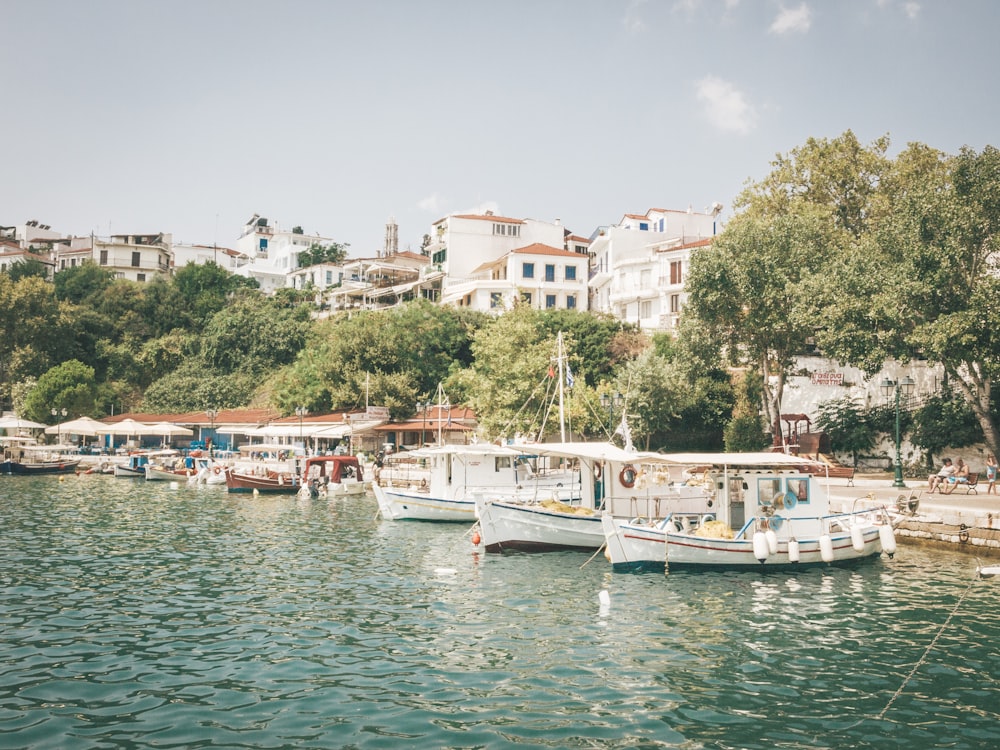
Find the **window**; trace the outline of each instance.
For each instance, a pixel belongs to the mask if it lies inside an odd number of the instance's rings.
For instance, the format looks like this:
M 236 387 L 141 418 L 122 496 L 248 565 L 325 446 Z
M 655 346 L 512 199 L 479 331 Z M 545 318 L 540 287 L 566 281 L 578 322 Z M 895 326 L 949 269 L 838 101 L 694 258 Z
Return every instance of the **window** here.
M 566 309 L 576 309 L 576 295 L 567 295 L 566 302 Z
M 496 309 L 502 307 L 502 293 L 496 292 L 492 292 L 490 295 L 490 309 Z
M 648 231 L 649 227 L 649 226 L 648 222 L 640 222 L 639 225 L 639 230 L 642 231 Z
M 146 279 L 146 275 L 142 273 L 138 273 L 137 275 L 137 279 L 135 279 L 139 282 L 144 282 Z
M 140 262 L 141 253 L 137 251 L 131 253 L 131 263 L 132 267 L 140 267 L 141 263 Z
M 555 282 L 555 266 L 551 264 L 545 264 L 545 282 Z
M 495 223 L 493 225 L 493 235 L 519 237 L 520 233 L 520 226 L 515 224 Z
M 565 271 L 565 281 L 575 281 L 577 277 L 576 273 L 577 269 L 575 266 L 566 266 Z
M 445 262 L 447 258 L 447 248 L 445 247 L 433 253 L 432 258 L 432 263 L 436 264 L 440 264 Z
M 640 272 L 639 285 L 640 289 L 650 289 L 652 285 L 651 282 L 651 272 L 648 268 Z
M 99 256 L 99 264 L 103 266 L 108 264 L 108 250 L 101 250 Z
M 678 285 L 682 283 L 682 263 L 679 261 L 672 261 L 670 264 L 670 284 L 674 285 Z
M 522 266 L 522 277 L 526 279 L 530 279 L 534 278 L 534 263 L 525 262 Z
M 670 313 L 680 313 L 680 294 L 671 294 L 670 297 Z
M 640 305 L 640 318 L 650 318 L 652 314 L 652 307 L 650 301 L 643 301 Z
M 545 309 L 551 309 L 555 308 L 556 304 L 556 295 L 548 294 L 545 298 Z
M 332 270 L 326 270 L 325 275 L 325 285 L 329 285 L 333 283 L 333 274 Z
M 268 238 L 259 238 L 259 251 L 266 251 L 268 247 Z
M 524 304 L 531 306 L 532 302 L 532 294 L 529 292 L 521 292 L 521 299 Z

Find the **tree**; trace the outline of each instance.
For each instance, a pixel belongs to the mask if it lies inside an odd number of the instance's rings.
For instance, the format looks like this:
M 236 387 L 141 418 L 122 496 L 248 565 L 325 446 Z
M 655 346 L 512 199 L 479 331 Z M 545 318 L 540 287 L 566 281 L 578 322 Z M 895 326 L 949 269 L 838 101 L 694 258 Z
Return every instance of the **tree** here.
M 803 204 L 793 204 L 794 208 L 777 217 L 750 211 L 733 219 L 711 247 L 692 257 L 688 281 L 689 300 L 685 311 L 702 335 L 727 350 L 732 365 L 752 365 L 762 376 L 762 406 L 770 426 L 778 423 L 785 379 L 796 355 L 804 349 L 806 338 L 814 335 L 817 324 L 809 289 L 827 273 L 827 258 L 834 254 L 844 235 L 833 227 L 828 210 Z
M 350 243 L 332 243 L 328 245 L 313 242 L 308 249 L 299 253 L 298 258 L 298 263 L 299 267 L 306 267 L 322 263 L 339 264 L 343 263 L 347 256 L 347 249 Z
M 11 264 L 6 270 L 7 275 L 15 282 L 23 278 L 34 277 L 47 280 L 49 275 L 49 266 L 39 258 L 30 257 Z
M 26 397 L 24 403 L 24 414 L 26 418 L 41 422 L 49 421 L 51 408 L 65 408 L 74 416 L 88 415 L 95 412 L 97 393 L 93 369 L 76 360 L 70 360 L 52 368 L 40 377 L 35 386 Z
M 816 422 L 819 428 L 828 435 L 834 450 L 851 453 L 854 467 L 858 465 L 858 453 L 869 450 L 875 445 L 875 431 L 865 411 L 857 401 L 848 397 L 820 403 Z
M 77 304 L 97 298 L 114 280 L 114 273 L 104 269 L 92 262 L 86 262 L 79 265 L 58 271 L 54 276 L 55 295 L 57 299 L 64 300 Z

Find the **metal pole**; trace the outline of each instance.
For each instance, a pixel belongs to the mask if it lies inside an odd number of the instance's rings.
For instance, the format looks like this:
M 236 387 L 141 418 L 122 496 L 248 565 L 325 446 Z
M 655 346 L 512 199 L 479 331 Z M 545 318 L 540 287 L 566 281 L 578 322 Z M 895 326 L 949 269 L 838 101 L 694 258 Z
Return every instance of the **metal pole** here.
M 893 487 L 898 488 L 907 488 L 903 478 L 903 474 L 901 456 L 901 435 L 900 412 L 900 383 L 897 382 L 895 388 L 895 445 L 896 449 L 895 472 Z

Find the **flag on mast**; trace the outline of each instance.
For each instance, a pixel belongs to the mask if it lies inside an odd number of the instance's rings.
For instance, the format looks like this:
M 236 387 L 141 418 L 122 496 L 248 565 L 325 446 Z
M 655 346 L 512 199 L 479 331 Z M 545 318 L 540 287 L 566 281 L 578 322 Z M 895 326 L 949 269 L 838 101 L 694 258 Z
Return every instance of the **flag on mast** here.
M 627 414 L 623 409 L 621 421 L 614 434 L 622 436 L 625 450 L 630 452 L 634 450 L 629 426 L 627 420 Z

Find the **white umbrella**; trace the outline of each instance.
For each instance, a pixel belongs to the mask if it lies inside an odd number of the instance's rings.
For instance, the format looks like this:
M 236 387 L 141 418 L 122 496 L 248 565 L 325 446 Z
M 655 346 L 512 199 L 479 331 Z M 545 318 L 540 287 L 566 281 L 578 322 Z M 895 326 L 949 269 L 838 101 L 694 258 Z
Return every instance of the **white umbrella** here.
M 85 436 L 91 436 L 112 434 L 111 428 L 106 424 L 92 418 L 84 416 L 79 418 L 48 427 L 44 430 L 46 434 L 73 434 Z
M 135 436 L 136 435 L 157 434 L 149 432 L 149 424 L 139 422 L 130 418 L 127 418 L 116 423 L 105 426 L 107 433 L 117 435 Z
M 166 422 L 158 422 L 147 426 L 145 434 L 157 435 L 166 437 L 179 436 L 193 436 L 194 430 L 182 426 Z
M 46 427 L 46 425 L 28 420 L 22 419 L 16 416 L 10 416 L 6 417 L 0 417 L 0 430 L 5 429 L 40 429 Z

